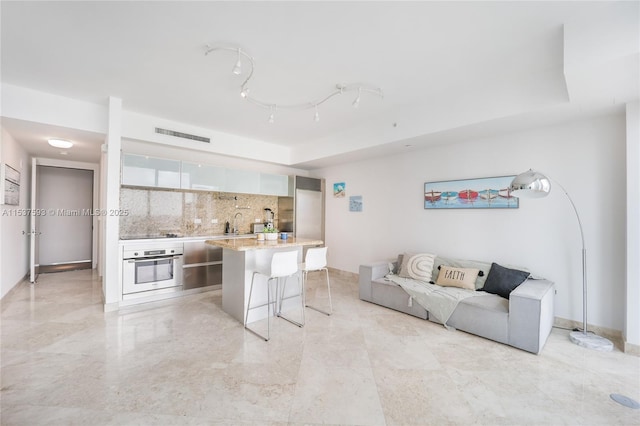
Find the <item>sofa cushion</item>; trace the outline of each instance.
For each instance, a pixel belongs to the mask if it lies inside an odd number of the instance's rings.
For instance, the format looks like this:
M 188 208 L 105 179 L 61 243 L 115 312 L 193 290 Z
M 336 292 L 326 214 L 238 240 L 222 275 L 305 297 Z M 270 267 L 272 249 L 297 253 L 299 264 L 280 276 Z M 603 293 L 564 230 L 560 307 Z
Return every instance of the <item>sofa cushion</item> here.
M 468 298 L 460 302 L 448 321 L 447 324 L 453 327 L 467 332 L 503 343 L 508 343 L 509 330 L 508 329 L 509 308 L 508 301 L 496 295 L 487 294 Z
M 530 274 L 529 272 L 506 268 L 495 263 L 492 263 L 490 271 L 482 289 L 482 291 L 498 295 L 508 300 L 510 293 L 527 279 Z
M 413 279 L 427 282 L 431 281 L 433 265 L 435 257 L 436 256 L 432 254 L 423 253 L 414 255 L 410 258 L 406 265 L 407 272 L 409 276 Z
M 370 281 L 371 289 L 371 298 L 370 302 L 405 313 L 424 319 L 428 319 L 428 312 L 421 306 L 413 301 L 407 292 L 403 290 L 400 286 L 393 282 L 382 278 Z
M 440 272 L 437 279 L 436 284 L 442 286 L 463 288 L 471 290 L 475 290 L 475 282 L 479 273 L 479 269 L 469 268 L 457 268 L 445 265 L 441 265 Z

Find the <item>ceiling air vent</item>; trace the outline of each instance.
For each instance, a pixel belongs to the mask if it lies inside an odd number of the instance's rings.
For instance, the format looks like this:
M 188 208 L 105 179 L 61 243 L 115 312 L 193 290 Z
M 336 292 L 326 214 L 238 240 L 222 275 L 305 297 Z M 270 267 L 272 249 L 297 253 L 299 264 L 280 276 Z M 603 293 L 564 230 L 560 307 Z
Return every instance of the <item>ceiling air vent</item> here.
M 194 135 L 176 131 L 165 129 L 155 127 L 155 133 L 160 134 L 186 139 L 193 140 L 206 143 L 210 143 L 210 138 Z

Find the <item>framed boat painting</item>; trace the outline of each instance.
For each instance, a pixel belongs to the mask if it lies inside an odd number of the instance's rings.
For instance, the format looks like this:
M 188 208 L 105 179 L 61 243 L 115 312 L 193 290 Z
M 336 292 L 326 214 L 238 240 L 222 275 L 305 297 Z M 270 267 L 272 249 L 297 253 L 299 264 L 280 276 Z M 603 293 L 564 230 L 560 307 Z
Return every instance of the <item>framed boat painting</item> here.
M 515 175 L 509 176 L 446 181 L 428 182 L 424 183 L 424 209 L 505 209 L 519 208 L 519 199 L 512 195 L 509 190 L 510 185 Z

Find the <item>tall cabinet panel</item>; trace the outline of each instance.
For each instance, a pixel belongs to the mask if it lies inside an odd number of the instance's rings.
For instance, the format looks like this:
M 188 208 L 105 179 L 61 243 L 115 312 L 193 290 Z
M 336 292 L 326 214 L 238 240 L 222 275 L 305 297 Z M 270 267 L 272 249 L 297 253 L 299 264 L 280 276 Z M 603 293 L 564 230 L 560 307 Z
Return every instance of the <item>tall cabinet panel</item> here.
M 324 219 L 325 221 L 325 180 L 319 179 L 296 176 L 294 179 L 294 197 L 278 197 L 278 205 L 280 220 L 278 225 L 282 227 L 284 232 L 289 232 L 293 231 L 296 237 L 302 238 L 319 239 L 324 240 L 325 232 Z

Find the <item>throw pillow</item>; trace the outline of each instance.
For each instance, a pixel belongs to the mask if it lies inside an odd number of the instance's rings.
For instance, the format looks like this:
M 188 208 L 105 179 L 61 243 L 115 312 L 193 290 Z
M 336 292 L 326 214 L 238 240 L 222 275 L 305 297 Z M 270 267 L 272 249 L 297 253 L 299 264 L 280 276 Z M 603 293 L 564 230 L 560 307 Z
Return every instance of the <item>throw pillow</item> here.
M 504 298 L 508 299 L 511 292 L 521 284 L 530 276 L 529 272 L 506 268 L 493 262 L 483 288 L 479 290 L 498 295 Z
M 475 282 L 480 270 L 473 268 L 458 268 L 442 265 L 437 279 L 436 284 L 442 286 L 455 287 L 475 290 Z
M 439 273 L 438 267 L 441 265 L 459 268 L 471 268 L 480 270 L 482 273 L 476 278 L 475 289 L 477 290 L 483 287 L 485 281 L 491 266 L 491 262 L 484 262 L 472 260 L 452 258 L 441 256 L 437 256 L 434 263 L 434 269 L 432 275 L 432 281 L 437 281 Z
M 410 258 L 416 253 L 409 253 L 405 252 L 405 253 L 401 255 L 402 256 L 402 260 L 399 264 L 398 276 L 400 277 L 407 278 L 411 278 L 411 277 L 408 273 L 407 265 Z M 399 261 L 400 261 L 400 255 L 399 257 Z
M 404 256 L 402 253 L 398 255 L 397 260 L 395 264 L 395 267 L 393 271 L 394 274 L 399 275 L 399 274 L 401 270 L 402 263 Z
M 435 258 L 435 255 L 431 254 L 423 253 L 412 256 L 407 263 L 407 272 L 410 277 L 417 280 L 428 282 L 431 280 L 433 266 Z

